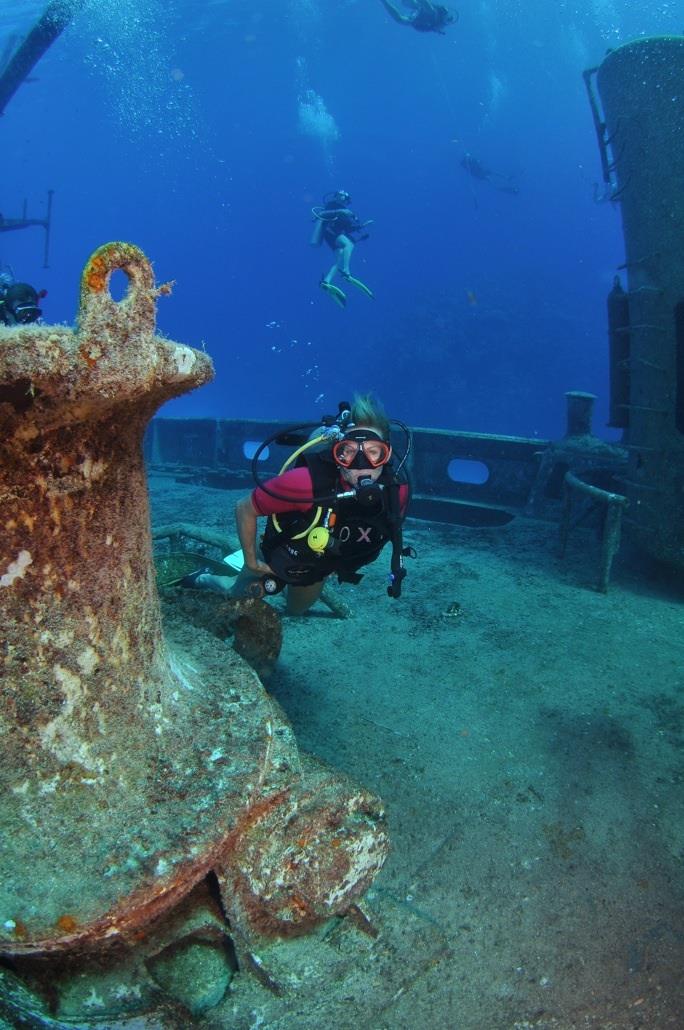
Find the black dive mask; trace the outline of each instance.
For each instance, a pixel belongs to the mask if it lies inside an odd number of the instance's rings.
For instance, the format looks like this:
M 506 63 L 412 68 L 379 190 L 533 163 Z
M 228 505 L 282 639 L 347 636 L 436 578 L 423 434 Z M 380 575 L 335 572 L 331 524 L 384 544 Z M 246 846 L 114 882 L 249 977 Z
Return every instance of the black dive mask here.
M 351 469 L 367 470 L 373 468 L 372 467 L 363 449 L 359 447 L 351 463 L 345 467 Z
M 344 468 L 349 469 L 365 470 L 380 467 L 388 462 L 391 455 L 391 446 L 385 442 L 379 434 L 369 429 L 350 429 L 345 433 L 343 438 L 333 445 L 333 457 L 337 464 Z

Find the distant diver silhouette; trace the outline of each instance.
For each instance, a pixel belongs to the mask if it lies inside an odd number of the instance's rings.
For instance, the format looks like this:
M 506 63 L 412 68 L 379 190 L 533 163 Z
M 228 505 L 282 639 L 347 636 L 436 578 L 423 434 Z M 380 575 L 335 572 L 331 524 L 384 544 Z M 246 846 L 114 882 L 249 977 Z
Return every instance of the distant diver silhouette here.
M 486 167 L 480 160 L 467 151 L 461 159 L 460 164 L 472 178 L 489 183 L 498 191 L 514 195 L 520 192 L 512 177 L 492 170 Z
M 446 27 L 458 20 L 458 14 L 452 12 L 442 4 L 433 3 L 429 0 L 404 0 L 404 6 L 409 7 L 409 12 L 404 14 L 392 3 L 387 0 L 380 0 L 388 13 L 397 23 L 411 27 L 417 31 L 424 32 L 433 32 L 444 35 Z

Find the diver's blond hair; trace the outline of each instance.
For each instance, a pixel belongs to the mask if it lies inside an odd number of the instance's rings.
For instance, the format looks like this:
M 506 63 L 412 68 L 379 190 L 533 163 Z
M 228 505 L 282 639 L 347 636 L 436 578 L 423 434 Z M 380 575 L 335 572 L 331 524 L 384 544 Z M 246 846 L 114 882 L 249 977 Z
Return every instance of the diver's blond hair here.
M 357 425 L 363 425 L 376 429 L 383 439 L 389 440 L 390 434 L 390 424 L 382 403 L 370 393 L 365 394 L 355 394 L 352 402 L 351 419 Z

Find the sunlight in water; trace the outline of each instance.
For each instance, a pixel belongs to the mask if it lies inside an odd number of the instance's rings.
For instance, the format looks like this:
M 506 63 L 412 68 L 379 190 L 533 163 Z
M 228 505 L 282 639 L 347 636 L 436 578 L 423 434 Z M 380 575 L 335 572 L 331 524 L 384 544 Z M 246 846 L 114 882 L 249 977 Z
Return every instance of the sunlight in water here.
M 305 135 L 318 138 L 324 147 L 328 147 L 339 138 L 339 130 L 333 117 L 329 112 L 322 97 L 313 90 L 309 89 L 299 98 L 299 107 L 298 114 L 300 131 Z
M 299 56 L 296 60 L 298 96 L 298 124 L 300 133 L 318 141 L 321 146 L 328 169 L 332 169 L 332 146 L 340 137 L 340 132 L 333 116 L 328 110 L 324 100 L 315 90 L 308 88 L 307 79 L 307 67 L 306 60 Z

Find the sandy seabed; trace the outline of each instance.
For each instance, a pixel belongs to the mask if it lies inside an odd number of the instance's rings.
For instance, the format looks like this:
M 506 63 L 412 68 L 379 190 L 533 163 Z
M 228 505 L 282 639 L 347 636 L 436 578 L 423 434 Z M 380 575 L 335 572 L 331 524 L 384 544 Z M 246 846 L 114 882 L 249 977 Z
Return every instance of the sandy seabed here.
M 368 570 L 360 586 L 335 587 L 354 610 L 351 619 L 337 619 L 320 603 L 306 617 L 284 619 L 284 649 L 268 688 L 292 721 L 300 746 L 381 795 L 388 809 L 393 851 L 365 902 L 379 934 L 373 939 L 344 919 L 274 950 L 273 959 L 284 974 L 284 993 L 278 997 L 246 973 L 237 974 L 222 1004 L 198 1022 L 200 1027 L 341 1030 L 362 1026 L 371 1030 L 523 1030 L 537 1028 L 624 1030 L 684 1027 L 684 646 L 684 586 L 623 549 L 616 560 L 609 594 L 595 592 L 599 548 L 593 533 L 576 530 L 563 561 L 558 556 L 556 526 L 517 518 L 502 528 L 477 529 L 408 520 L 404 537 L 417 549 L 399 601 L 386 596 L 388 551 Z M 154 474 L 150 480 L 153 522 L 189 521 L 235 535 L 233 508 L 239 494 L 182 484 Z

